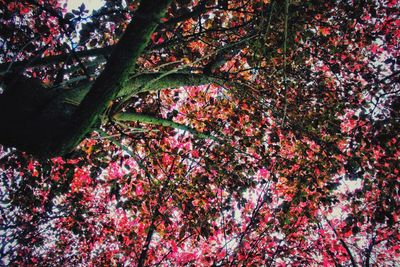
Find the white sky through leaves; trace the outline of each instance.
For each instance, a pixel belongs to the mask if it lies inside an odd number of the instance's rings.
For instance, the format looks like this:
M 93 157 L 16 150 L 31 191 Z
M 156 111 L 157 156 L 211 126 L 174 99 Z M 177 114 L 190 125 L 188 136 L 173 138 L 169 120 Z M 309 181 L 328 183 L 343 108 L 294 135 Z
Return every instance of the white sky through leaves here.
M 103 0 L 84 0 L 86 1 L 80 0 L 68 0 L 66 1 L 67 5 L 67 10 L 70 11 L 74 9 L 78 9 L 81 5 L 82 3 L 85 4 L 86 9 L 90 12 L 93 10 L 100 8 L 103 4 Z

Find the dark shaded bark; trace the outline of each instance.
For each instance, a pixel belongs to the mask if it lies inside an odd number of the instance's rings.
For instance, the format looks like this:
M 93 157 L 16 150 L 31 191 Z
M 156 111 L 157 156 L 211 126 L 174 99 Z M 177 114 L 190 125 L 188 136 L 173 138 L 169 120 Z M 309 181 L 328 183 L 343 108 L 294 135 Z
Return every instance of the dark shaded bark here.
M 35 152 L 40 146 L 45 145 L 43 139 L 50 137 L 50 133 L 60 128 L 64 120 L 55 111 L 46 115 L 49 119 L 51 115 L 58 118 L 50 123 L 44 120 L 38 120 L 39 114 L 43 114 L 49 102 L 53 100 L 56 95 L 54 91 L 50 91 L 43 87 L 39 80 L 27 78 L 20 74 L 11 73 L 7 75 L 3 81 L 3 85 L 7 88 L 4 93 L 0 95 L 0 143 L 4 145 L 16 147 L 24 151 Z

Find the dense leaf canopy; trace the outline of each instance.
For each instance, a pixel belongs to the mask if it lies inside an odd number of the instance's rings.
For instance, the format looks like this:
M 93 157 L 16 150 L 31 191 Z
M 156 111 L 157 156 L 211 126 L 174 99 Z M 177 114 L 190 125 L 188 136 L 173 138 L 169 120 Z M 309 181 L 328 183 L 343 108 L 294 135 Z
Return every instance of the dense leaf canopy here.
M 204 0 L 174 0 L 161 18 L 152 13 L 148 18 L 137 8 L 158 4 L 150 0 L 135 1 L 106 0 L 101 8 L 92 12 L 83 5 L 69 12 L 61 0 L 32 0 L 16 1 L 0 0 L 0 65 L 2 92 L 0 98 L 0 172 L 0 256 L 2 264 L 13 266 L 319 266 L 400 266 L 399 220 L 400 212 L 399 68 L 398 64 L 400 32 L 399 5 L 397 1 Z M 73 128 L 82 128 L 76 120 L 86 107 L 87 98 L 122 67 L 124 76 L 111 85 L 115 90 L 110 101 L 105 101 L 87 128 L 85 138 L 73 151 L 61 157 L 44 158 L 33 155 L 24 141 L 35 142 L 40 146 Z M 119 65 L 115 55 L 131 44 L 138 55 L 124 59 L 131 66 Z

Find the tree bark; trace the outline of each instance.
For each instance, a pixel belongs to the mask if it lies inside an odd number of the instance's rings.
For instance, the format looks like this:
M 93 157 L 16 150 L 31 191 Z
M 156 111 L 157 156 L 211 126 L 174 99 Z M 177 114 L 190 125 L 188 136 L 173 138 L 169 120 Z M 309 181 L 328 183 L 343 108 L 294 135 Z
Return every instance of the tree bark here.
M 204 139 L 211 139 L 215 141 L 218 141 L 218 139 L 208 134 L 199 132 L 195 129 L 185 125 L 174 122 L 171 120 L 164 119 L 160 118 L 156 118 L 156 117 L 143 114 L 133 113 L 119 113 L 114 115 L 114 119 L 121 122 L 133 122 L 148 123 L 150 124 L 164 126 L 188 132 L 199 138 Z
M 134 76 L 130 78 L 117 94 L 116 97 L 124 97 L 147 91 L 157 91 L 162 89 L 173 88 L 184 86 L 189 86 L 204 85 L 213 82 L 214 78 L 206 76 L 206 75 L 183 72 L 172 73 L 165 76 L 164 77 L 162 72 L 155 73 L 145 73 Z M 72 103 L 80 104 L 81 102 L 89 91 L 93 83 L 89 83 L 73 89 L 68 89 L 63 92 L 61 97 L 66 101 Z
M 124 88 L 129 81 L 129 77 L 134 71 L 136 60 L 142 53 L 150 39 L 150 35 L 154 32 L 171 1 L 172 0 L 146 0 L 141 3 L 126 31 L 117 44 L 106 65 L 104 70 L 97 79 L 73 115 L 67 127 L 68 130 L 60 136 L 56 136 L 54 141 L 45 153 L 49 155 L 60 155 L 70 152 L 84 137 L 92 128 L 121 89 Z
M 132 82 L 129 78 L 134 73 L 136 60 L 142 54 L 150 39 L 150 36 L 157 27 L 171 1 L 172 0 L 144 0 L 141 3 L 126 31 L 115 47 L 106 65 L 104 70 L 92 85 L 89 91 L 70 118 L 59 119 L 59 112 L 47 112 L 35 107 L 34 113 L 43 111 L 37 118 L 24 118 L 22 121 L 9 115 L 8 122 L 14 122 L 10 125 L 1 124 L 7 128 L 4 134 L 0 134 L 0 140 L 2 144 L 14 146 L 25 151 L 36 155 L 40 157 L 47 158 L 53 156 L 64 155 L 72 150 L 85 136 L 88 132 L 94 128 L 100 117 L 105 111 L 112 100 L 116 98 L 124 88 L 128 88 Z M 132 94 L 140 92 L 140 88 L 135 87 L 137 91 L 133 90 Z M 4 102 L 10 99 L 1 95 Z M 25 101 L 30 98 L 28 96 Z M 28 117 L 29 114 L 24 114 Z

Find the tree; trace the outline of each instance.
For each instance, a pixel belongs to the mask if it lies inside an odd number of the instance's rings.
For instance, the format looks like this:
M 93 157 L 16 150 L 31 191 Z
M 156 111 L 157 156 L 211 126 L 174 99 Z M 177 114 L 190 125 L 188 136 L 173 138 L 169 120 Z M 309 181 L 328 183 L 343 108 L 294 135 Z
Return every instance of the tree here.
M 288 265 L 361 266 L 399 264 L 399 143 L 398 37 L 398 4 L 394 1 L 189 1 L 106 1 L 102 8 L 89 14 L 84 5 L 70 13 L 56 1 L 2 1 L 1 66 L 3 92 L 0 96 L 0 143 L 17 149 L 2 148 L 1 165 L 1 256 L 3 264 L 30 266 L 86 265 L 183 266 L 189 265 L 220 266 Z

